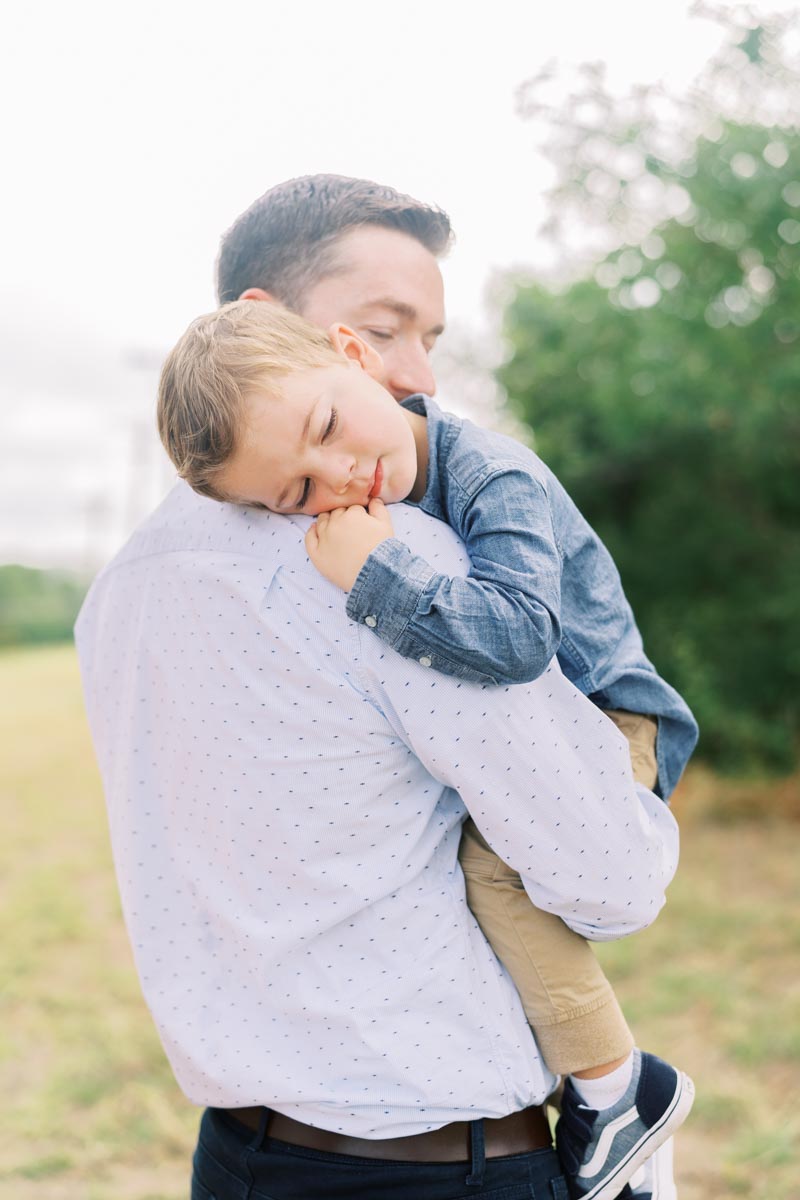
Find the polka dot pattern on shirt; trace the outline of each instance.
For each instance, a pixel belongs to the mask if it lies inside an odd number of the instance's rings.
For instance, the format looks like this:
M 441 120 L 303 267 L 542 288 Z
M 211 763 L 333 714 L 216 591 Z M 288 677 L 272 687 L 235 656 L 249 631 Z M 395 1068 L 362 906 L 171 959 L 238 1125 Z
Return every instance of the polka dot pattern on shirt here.
M 465 799 L 486 836 L 522 875 L 535 901 L 595 936 L 613 936 L 648 921 L 660 905 L 673 851 L 669 829 L 632 794 L 625 748 L 612 726 L 554 670 L 530 687 L 495 690 L 460 684 L 394 654 L 365 626 L 346 619 L 343 594 L 312 570 L 302 543 L 307 521 L 203 501 L 180 484 L 98 580 L 79 619 L 78 639 L 89 717 L 103 777 L 123 908 L 144 992 L 179 1083 L 193 1103 L 228 1107 L 267 1103 L 301 1120 L 361 1136 L 403 1136 L 474 1114 L 498 1115 L 542 1099 L 552 1082 L 530 1038 L 518 996 L 467 909 L 457 851 Z M 446 570 L 464 569 L 463 550 L 450 529 L 412 507 L 396 506 L 397 531 Z M 601 848 L 587 840 L 584 828 L 600 814 L 609 829 Z

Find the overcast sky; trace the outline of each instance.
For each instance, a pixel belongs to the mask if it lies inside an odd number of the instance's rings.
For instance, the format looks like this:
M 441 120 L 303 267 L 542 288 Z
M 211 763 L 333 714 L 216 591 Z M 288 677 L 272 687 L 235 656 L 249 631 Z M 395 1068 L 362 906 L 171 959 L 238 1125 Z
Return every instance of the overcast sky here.
M 152 432 L 155 363 L 194 315 L 213 307 L 212 267 L 220 234 L 259 193 L 284 178 L 320 171 L 369 177 L 439 204 L 450 213 L 459 241 L 444 268 L 450 320 L 457 326 L 484 329 L 486 283 L 497 269 L 540 263 L 545 255 L 537 234 L 548 173 L 535 151 L 537 130 L 515 114 L 515 88 L 551 58 L 567 63 L 603 59 L 616 89 L 662 78 L 684 87 L 721 40 L 717 27 L 688 16 L 688 1 L 563 0 L 557 5 L 504 0 L 478 5 L 459 0 L 337 4 L 234 0 L 226 5 L 182 0 L 126 4 L 51 2 L 17 7 L 5 19 L 0 71 L 4 115 L 2 347 L 0 351 L 0 562 L 95 565 L 109 554 L 162 493 L 170 478 Z

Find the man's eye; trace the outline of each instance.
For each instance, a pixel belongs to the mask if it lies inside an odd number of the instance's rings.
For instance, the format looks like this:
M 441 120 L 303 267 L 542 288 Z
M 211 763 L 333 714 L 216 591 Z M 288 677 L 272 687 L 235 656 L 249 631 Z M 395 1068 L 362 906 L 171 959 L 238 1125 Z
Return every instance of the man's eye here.
M 375 340 L 384 341 L 390 341 L 394 336 L 392 332 L 384 330 L 368 329 L 365 330 L 366 334 Z
M 329 420 L 322 437 L 323 442 L 331 436 L 335 429 L 338 422 L 338 413 L 336 409 L 332 408 Z

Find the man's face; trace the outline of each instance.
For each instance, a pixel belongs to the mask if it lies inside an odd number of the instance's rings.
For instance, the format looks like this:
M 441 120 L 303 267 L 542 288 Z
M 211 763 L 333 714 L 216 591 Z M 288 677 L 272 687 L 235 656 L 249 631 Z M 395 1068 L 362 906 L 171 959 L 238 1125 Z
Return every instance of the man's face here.
M 417 477 L 417 451 L 408 414 L 360 364 L 341 355 L 340 363 L 297 371 L 281 379 L 276 393 L 257 392 L 248 399 L 245 427 L 236 450 L 215 483 L 234 501 L 262 505 L 278 513 L 301 513 L 312 516 L 344 506 L 364 505 L 377 496 L 387 504 L 407 498 Z
M 327 328 L 334 322 L 341 322 L 353 329 L 380 353 L 385 368 L 380 381 L 397 401 L 417 392 L 433 395 L 436 385 L 428 356 L 444 328 L 444 297 L 442 277 L 435 257 L 415 239 L 403 233 L 376 226 L 367 226 L 344 234 L 336 246 L 338 265 L 336 272 L 319 281 L 307 294 L 300 313 L 316 325 Z

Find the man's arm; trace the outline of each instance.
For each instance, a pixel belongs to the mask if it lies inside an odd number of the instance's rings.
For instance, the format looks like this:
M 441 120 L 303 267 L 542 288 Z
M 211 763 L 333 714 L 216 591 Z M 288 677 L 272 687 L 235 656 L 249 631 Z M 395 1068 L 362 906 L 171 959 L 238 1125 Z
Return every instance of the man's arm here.
M 498 689 L 460 682 L 388 654 L 380 654 L 366 632 L 360 637 L 367 665 L 365 684 L 370 695 L 434 778 L 458 791 L 479 828 L 501 858 L 520 874 L 534 904 L 561 917 L 576 932 L 595 941 L 625 936 L 651 924 L 665 901 L 664 892 L 678 865 L 678 830 L 673 816 L 660 800 L 633 782 L 627 743 L 608 719 L 564 678 L 555 661 L 535 683 Z

